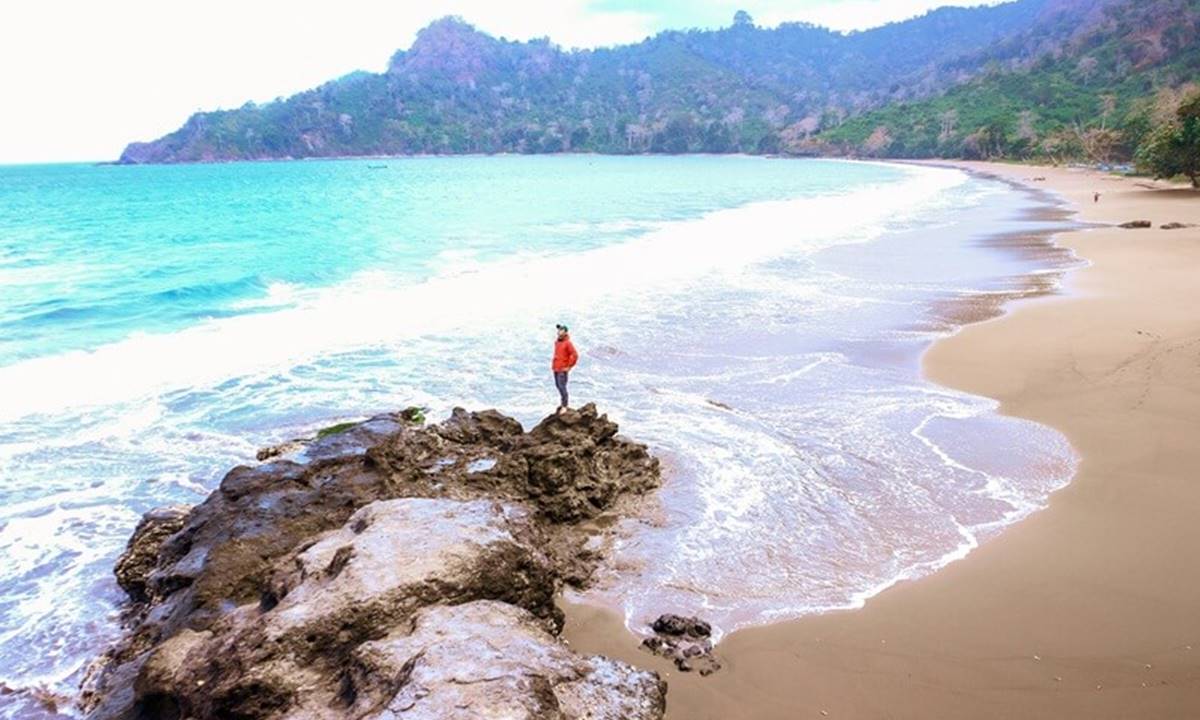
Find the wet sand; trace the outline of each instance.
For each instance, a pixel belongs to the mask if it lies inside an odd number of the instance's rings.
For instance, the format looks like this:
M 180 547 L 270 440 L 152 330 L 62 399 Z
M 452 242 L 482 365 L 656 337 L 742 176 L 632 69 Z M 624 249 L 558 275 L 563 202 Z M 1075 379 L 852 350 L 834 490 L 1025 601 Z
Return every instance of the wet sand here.
M 797 718 L 1199 718 L 1200 708 L 1200 227 L 1159 230 L 1167 222 L 1200 223 L 1200 193 L 1184 188 L 1085 171 L 1009 165 L 962 164 L 966 167 L 1058 193 L 1078 210 L 1081 221 L 1108 224 L 1142 219 L 1154 221 L 1153 229 L 1094 228 L 1061 234 L 1056 240 L 1092 264 L 1067 276 L 1065 294 L 1017 301 L 1004 316 L 968 326 L 931 347 L 924 360 L 926 374 L 940 384 L 999 399 L 1002 412 L 1048 424 L 1065 434 L 1083 458 L 1074 481 L 1052 497 L 1050 505 L 935 575 L 892 587 L 858 610 L 816 616 L 732 633 L 717 650 L 726 668 L 708 678 L 676 672 L 670 665 L 639 651 L 615 615 L 594 608 L 568 605 L 566 636 L 577 650 L 607 654 L 659 670 L 669 679 L 668 718 Z

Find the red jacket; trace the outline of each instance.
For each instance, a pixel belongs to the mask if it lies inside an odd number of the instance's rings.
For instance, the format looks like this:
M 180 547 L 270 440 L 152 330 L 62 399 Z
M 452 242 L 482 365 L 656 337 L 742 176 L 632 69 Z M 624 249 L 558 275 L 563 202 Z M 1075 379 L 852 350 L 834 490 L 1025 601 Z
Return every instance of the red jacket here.
M 568 371 L 572 369 L 578 360 L 578 354 L 569 337 L 560 340 L 556 340 L 552 365 L 552 371 L 559 372 Z

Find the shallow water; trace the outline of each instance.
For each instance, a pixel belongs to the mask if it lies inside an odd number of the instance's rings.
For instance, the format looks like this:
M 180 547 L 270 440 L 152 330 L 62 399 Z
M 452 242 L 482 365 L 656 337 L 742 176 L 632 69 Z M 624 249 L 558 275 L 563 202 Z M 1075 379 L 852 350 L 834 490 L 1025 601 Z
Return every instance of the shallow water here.
M 256 448 L 329 424 L 413 404 L 428 405 L 435 420 L 455 405 L 502 408 L 530 426 L 558 401 L 547 369 L 555 321 L 570 323 L 582 357 L 571 383 L 575 402 L 594 401 L 668 462 L 668 480 L 646 516 L 622 523 L 612 561 L 588 599 L 620 607 L 633 627 L 662 611 L 701 612 L 721 630 L 856 603 L 895 580 L 931 571 L 1038 507 L 1072 475 L 1075 459 L 1064 439 L 1046 427 L 998 416 L 992 401 L 939 388 L 919 377 L 919 355 L 933 338 L 952 329 L 939 310 L 948 303 L 1020 292 L 1030 272 L 1062 269 L 1053 257 L 994 248 L 994 231 L 1028 232 L 1045 226 L 1024 217 L 1033 200 L 1005 186 L 947 170 L 868 164 L 727 157 L 613 158 L 581 157 L 392 159 L 382 171 L 349 161 L 136 168 L 65 166 L 0 169 L 0 558 L 0 682 L 71 690 L 85 661 L 115 635 L 120 595 L 109 570 L 141 512 L 159 504 L 200 501 L 231 465 L 251 461 Z
M 997 415 L 995 402 L 933 385 L 920 376 L 920 356 L 932 340 L 957 328 L 942 317 L 948 301 L 995 312 L 997 298 L 1024 296 L 1048 284 L 1045 274 L 1031 283 L 1030 272 L 1063 271 L 1074 259 L 1030 237 L 1056 226 L 1030 217 L 1030 197 L 1001 185 L 973 180 L 949 189 L 910 215 L 892 217 L 885 230 L 863 245 L 836 244 L 815 252 L 777 257 L 721 283 L 707 283 L 674 296 L 675 319 L 640 348 L 624 348 L 622 374 L 636 374 L 647 392 L 624 411 L 637 419 L 638 434 L 668 456 L 672 471 L 654 513 L 626 523 L 601 586 L 582 599 L 620 608 L 635 631 L 662 612 L 697 613 L 713 621 L 720 635 L 742 626 L 832 609 L 851 608 L 899 580 L 922 576 L 962 556 L 1006 526 L 1037 509 L 1073 475 L 1076 459 L 1065 439 L 1042 425 Z M 998 233 L 1013 235 L 1012 250 L 995 241 Z

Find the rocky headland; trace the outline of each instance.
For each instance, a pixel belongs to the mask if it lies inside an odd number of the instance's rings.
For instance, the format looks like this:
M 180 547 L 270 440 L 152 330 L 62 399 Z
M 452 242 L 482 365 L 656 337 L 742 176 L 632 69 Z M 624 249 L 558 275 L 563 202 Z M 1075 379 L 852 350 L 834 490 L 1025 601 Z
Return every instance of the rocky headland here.
M 91 720 L 189 719 L 544 718 L 661 718 L 667 685 L 655 674 L 603 657 L 577 655 L 559 637 L 563 618 L 553 599 L 563 584 L 585 586 L 596 564 L 603 517 L 659 484 L 659 465 L 644 446 L 619 437 L 617 425 L 590 405 L 549 417 L 528 432 L 500 412 L 455 410 L 447 421 L 425 426 L 416 412 L 382 415 L 285 449 L 258 466 L 235 467 L 201 505 L 153 510 L 142 519 L 114 571 L 129 596 L 126 638 L 95 662 L 83 687 L 84 710 Z

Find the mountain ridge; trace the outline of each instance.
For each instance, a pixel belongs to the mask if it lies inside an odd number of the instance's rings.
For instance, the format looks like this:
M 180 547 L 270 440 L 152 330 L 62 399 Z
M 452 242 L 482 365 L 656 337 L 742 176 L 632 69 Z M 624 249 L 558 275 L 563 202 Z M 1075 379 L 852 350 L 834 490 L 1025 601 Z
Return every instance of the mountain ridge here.
M 285 99 L 231 110 L 195 113 L 179 130 L 151 142 L 129 144 L 119 161 L 129 163 L 427 154 L 589 152 L 630 154 L 637 153 L 725 152 L 815 154 L 885 154 L 891 143 L 868 142 L 876 129 L 854 120 L 904 104 L 935 101 L 986 77 L 1027 72 L 1048 58 L 1058 62 L 1083 40 L 1112 22 L 1116 11 L 1140 4 L 1131 0 L 1019 0 L 994 6 L 937 9 L 913 19 L 860 32 L 840 33 L 804 23 L 785 23 L 774 29 L 759 28 L 742 12 L 729 27 L 713 30 L 670 30 L 635 44 L 589 50 L 564 50 L 545 39 L 517 42 L 484 34 L 457 17 L 441 18 L 420 31 L 410 48 L 394 53 L 384 73 L 357 72 Z M 1148 5 L 1194 5 L 1197 0 L 1156 0 Z M 1152 63 L 1164 61 L 1151 40 L 1145 57 Z

